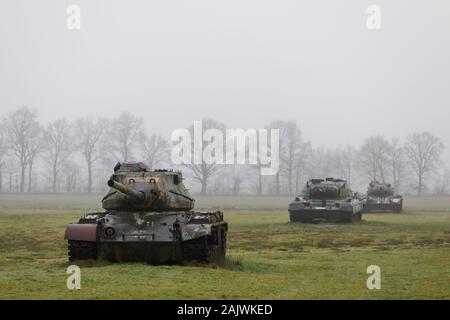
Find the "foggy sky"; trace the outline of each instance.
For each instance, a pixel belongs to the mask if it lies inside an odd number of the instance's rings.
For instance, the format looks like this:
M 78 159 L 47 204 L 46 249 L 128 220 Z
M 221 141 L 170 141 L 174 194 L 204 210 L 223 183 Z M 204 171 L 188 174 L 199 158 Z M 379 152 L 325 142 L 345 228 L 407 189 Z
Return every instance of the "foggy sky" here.
M 35 1 L 1 0 L 0 12 L 0 116 L 24 105 L 37 109 L 43 123 L 61 117 L 73 118 L 84 115 L 116 116 L 124 110 L 143 116 L 149 131 L 169 135 L 173 129 L 190 126 L 194 120 L 211 117 L 223 122 L 230 128 L 259 128 L 276 119 L 297 119 L 305 136 L 315 147 L 360 144 L 367 135 L 381 134 L 390 139 L 393 135 L 404 139 L 409 132 L 429 130 L 447 144 L 446 159 L 450 160 L 450 1 L 367 1 L 361 0 L 329 1 L 193 0 L 177 1 L 45 0 Z M 66 27 L 66 7 L 74 3 L 81 7 L 82 30 L 69 31 Z M 366 8 L 373 3 L 379 5 L 382 11 L 381 30 L 371 31 L 366 28 Z

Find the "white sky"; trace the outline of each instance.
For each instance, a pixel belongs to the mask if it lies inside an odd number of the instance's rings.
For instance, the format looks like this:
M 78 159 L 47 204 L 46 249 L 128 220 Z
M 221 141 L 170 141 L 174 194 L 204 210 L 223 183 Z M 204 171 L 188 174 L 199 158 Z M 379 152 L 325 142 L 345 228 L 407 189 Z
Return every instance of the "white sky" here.
M 62 117 L 73 118 L 87 114 L 116 116 L 124 109 L 143 116 L 150 131 L 168 135 L 174 129 L 191 125 L 193 120 L 211 116 L 233 128 L 258 128 L 275 119 L 298 119 L 305 137 L 316 146 L 359 144 L 367 135 L 379 134 L 404 138 L 409 132 L 428 130 L 441 138 L 450 149 L 450 2 L 446 0 L 413 1 L 389 0 L 368 1 L 360 0 L 325 1 L 251 0 L 120 1 L 104 0 L 42 0 L 38 1 L 2 0 L 0 7 L 0 116 L 24 104 L 37 109 L 43 122 Z M 81 6 L 82 28 L 76 32 L 66 29 L 66 8 L 70 3 Z M 366 28 L 366 8 L 373 3 L 379 5 L 382 11 L 381 30 L 371 31 Z M 446 159 L 450 160 L 450 151 L 446 150 Z

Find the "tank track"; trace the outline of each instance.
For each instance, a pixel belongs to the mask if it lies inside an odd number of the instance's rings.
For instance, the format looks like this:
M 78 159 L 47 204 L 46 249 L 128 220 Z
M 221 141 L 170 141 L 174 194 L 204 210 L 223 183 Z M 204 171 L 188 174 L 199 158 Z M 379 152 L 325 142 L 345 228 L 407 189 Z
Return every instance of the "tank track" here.
M 353 216 L 350 222 L 360 222 L 362 219 L 362 211 L 359 212 L 354 215 Z
M 364 211 L 366 213 L 401 213 L 403 210 L 402 205 L 390 205 L 392 204 L 380 205 L 366 204 Z
M 296 223 L 294 222 L 305 223 L 313 223 L 311 224 L 320 223 L 348 223 L 357 222 L 361 221 L 362 217 L 362 212 L 358 212 L 350 215 L 346 214 L 345 215 L 341 214 L 334 214 L 332 217 L 331 215 L 326 217 L 316 216 L 313 214 L 303 214 L 300 212 L 290 212 L 290 221 Z
M 224 260 L 226 253 L 226 248 L 227 234 L 225 228 L 217 228 L 214 235 L 207 236 L 183 242 L 183 250 L 184 260 L 190 261 L 209 262 L 213 262 L 220 263 Z
M 221 241 L 222 245 L 214 245 L 210 244 L 209 236 L 187 241 L 183 243 L 183 248 L 184 260 L 190 261 L 209 262 L 220 262 L 224 259 L 226 252 L 226 233 L 222 235 Z M 69 261 L 93 259 L 97 259 L 98 255 L 97 250 L 97 246 L 95 242 L 79 241 L 70 240 L 68 243 L 68 253 Z
M 69 261 L 82 260 L 93 259 L 97 259 L 97 246 L 95 242 L 81 241 L 70 240 L 69 242 L 68 240 L 68 253 Z
M 68 243 L 68 255 L 69 261 L 82 260 L 93 259 L 97 259 L 98 256 L 97 251 L 97 244 L 94 242 L 83 241 L 69 240 Z M 106 212 L 91 212 L 93 213 L 88 213 L 79 219 L 78 224 L 96 224 L 98 219 L 104 216 Z

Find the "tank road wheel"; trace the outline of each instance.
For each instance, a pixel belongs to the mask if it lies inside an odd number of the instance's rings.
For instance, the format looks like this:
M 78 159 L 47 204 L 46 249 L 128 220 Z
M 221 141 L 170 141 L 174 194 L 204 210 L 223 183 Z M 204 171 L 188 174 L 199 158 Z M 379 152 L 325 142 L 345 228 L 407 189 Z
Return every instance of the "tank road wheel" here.
M 225 258 L 227 246 L 227 230 L 223 229 L 221 229 L 221 239 L 223 255 L 223 258 Z
M 352 221 L 355 222 L 360 222 L 362 219 L 362 211 L 360 211 L 356 213 L 353 217 Z
M 346 223 L 360 222 L 362 218 L 362 211 L 360 211 L 355 213 L 350 216 L 344 217 L 342 218 L 337 222 Z
M 211 235 L 203 237 L 197 239 L 189 240 L 183 243 L 183 248 L 185 260 L 195 260 L 201 262 L 213 262 L 220 263 L 224 260 L 226 252 L 226 240 L 227 234 L 226 227 L 221 226 L 214 229 Z
M 342 214 L 338 217 L 336 218 L 335 222 L 340 223 L 350 223 L 357 222 L 361 221 L 362 215 L 362 211 L 360 211 L 353 214 Z
M 207 244 L 207 237 L 205 236 L 200 238 L 186 241 L 183 245 L 184 249 L 184 256 L 186 260 L 195 260 L 205 262 L 207 261 L 210 254 L 208 245 Z
M 68 251 L 69 261 L 95 259 L 97 258 L 97 247 L 95 242 L 69 240 L 68 243 Z

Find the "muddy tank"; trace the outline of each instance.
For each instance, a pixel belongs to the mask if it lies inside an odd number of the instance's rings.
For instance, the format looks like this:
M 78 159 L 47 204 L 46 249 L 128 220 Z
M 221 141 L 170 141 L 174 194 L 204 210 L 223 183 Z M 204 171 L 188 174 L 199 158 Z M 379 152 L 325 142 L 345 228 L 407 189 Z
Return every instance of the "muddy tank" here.
M 301 195 L 297 196 L 294 201 L 289 206 L 290 222 L 312 223 L 325 222 L 351 222 L 360 221 L 363 208 L 363 199 L 357 194 L 352 192 L 345 180 L 330 178 L 324 179 L 312 179 L 308 181 Z
M 370 213 L 373 212 L 393 212 L 398 213 L 402 211 L 403 207 L 403 200 L 402 196 L 394 194 L 394 189 L 391 184 L 377 181 L 372 181 L 369 185 L 367 192 L 364 209 L 364 212 Z
M 118 163 L 114 169 L 114 173 L 107 183 L 110 188 L 102 200 L 103 212 L 86 213 L 77 223 L 67 225 L 65 238 L 68 242 L 68 253 L 70 261 L 82 259 L 103 259 L 115 262 L 130 261 L 143 261 L 156 264 L 178 262 L 193 260 L 208 262 L 221 262 L 226 252 L 227 223 L 223 219 L 223 213 L 219 211 L 211 212 L 193 212 L 194 200 L 184 186 L 181 172 L 168 170 L 150 170 L 144 163 Z

